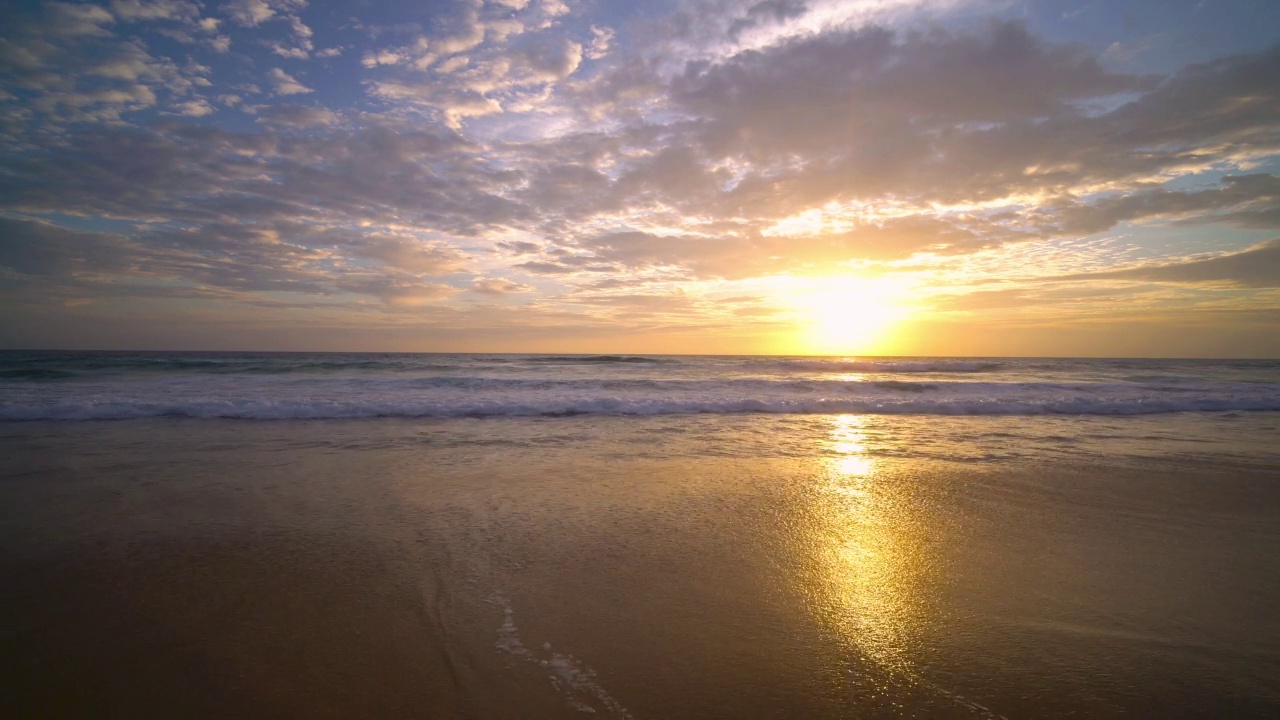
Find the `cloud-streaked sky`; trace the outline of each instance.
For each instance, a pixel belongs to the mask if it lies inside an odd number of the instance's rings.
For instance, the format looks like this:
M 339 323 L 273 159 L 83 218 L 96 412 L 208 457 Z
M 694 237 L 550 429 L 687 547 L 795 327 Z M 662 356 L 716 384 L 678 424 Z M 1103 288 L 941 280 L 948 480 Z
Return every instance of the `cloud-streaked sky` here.
M 0 347 L 755 353 L 870 353 L 945 355 L 1280 356 L 1280 4 L 1266 0 L 1063 1 L 1015 0 L 440 0 L 432 2 L 113 0 L 106 2 L 4 2 L 0 44 Z

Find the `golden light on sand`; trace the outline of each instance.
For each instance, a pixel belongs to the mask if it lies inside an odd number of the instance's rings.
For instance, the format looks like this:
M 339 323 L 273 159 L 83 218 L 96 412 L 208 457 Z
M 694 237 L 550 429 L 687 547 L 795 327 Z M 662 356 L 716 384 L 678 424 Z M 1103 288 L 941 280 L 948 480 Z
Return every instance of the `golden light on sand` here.
M 868 279 L 847 277 L 816 280 L 812 288 L 797 295 L 796 305 L 800 311 L 802 328 L 798 340 L 798 351 L 807 354 L 873 354 L 884 350 L 895 326 L 910 314 L 904 303 L 905 288 L 899 283 L 886 279 Z

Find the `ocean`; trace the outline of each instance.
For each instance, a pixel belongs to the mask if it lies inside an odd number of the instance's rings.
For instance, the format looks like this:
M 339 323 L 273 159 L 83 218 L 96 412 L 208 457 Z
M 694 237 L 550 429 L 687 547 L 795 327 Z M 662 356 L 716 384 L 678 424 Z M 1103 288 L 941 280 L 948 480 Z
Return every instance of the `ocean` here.
M 1280 703 L 1280 361 L 974 358 L 860 358 L 592 355 L 32 352 L 0 352 L 0 580 L 5 596 L 2 704 L 19 716 L 344 717 L 1275 717 Z
M 222 353 L 0 353 L 0 420 L 93 420 L 168 417 L 258 419 L 600 415 L 680 415 L 700 413 L 971 415 L 1136 415 L 1185 411 L 1280 411 L 1280 361 L 988 359 L 896 358 L 874 359 L 699 356 Z

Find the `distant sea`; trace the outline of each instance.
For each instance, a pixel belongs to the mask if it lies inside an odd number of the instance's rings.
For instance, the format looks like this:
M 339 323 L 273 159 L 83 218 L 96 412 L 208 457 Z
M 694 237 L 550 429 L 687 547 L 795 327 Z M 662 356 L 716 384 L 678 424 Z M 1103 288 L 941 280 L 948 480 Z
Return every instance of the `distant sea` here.
M 0 581 L 9 618 L 0 627 L 0 704 L 17 717 L 724 717 L 1278 717 L 1280 698 L 1280 361 L 978 358 L 876 358 L 487 354 L 19 352 L 0 352 Z
M 1280 411 L 1280 361 L 1037 359 L 991 359 L 576 355 L 219 353 L 78 353 L 0 352 L 0 420 L 95 420 L 158 417 L 261 419 L 601 415 L 659 415 L 756 413 L 785 414 L 848 413 L 883 415 L 1134 415 L 1195 411 L 1215 412 Z

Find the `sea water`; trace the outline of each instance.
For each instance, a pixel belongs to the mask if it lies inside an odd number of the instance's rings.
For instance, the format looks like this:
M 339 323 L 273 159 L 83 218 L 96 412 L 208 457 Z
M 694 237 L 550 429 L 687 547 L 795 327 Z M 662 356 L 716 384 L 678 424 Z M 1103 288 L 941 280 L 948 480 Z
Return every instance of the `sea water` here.
M 160 417 L 267 419 L 402 417 L 730 414 L 734 413 L 918 415 L 1138 415 L 1183 412 L 1280 411 L 1280 361 L 1228 360 L 987 359 L 580 355 L 216 353 L 106 353 L 0 352 L 0 420 L 97 420 Z

